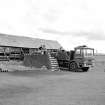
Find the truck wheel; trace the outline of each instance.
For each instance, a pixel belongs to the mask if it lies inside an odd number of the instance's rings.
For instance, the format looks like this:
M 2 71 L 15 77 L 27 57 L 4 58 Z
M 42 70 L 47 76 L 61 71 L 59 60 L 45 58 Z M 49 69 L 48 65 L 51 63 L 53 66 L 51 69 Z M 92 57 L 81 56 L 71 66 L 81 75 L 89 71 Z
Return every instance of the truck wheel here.
M 71 62 L 69 66 L 69 70 L 72 71 L 77 72 L 78 70 L 77 71 L 78 68 L 76 62 Z
M 89 67 L 84 67 L 82 68 L 83 72 L 87 72 L 89 69 Z

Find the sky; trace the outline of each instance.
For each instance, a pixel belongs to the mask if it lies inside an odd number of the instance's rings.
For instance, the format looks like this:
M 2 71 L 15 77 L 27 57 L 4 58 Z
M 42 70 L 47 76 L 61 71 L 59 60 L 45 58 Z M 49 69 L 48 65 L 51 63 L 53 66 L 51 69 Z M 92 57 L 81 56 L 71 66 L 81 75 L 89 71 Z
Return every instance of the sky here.
M 104 48 L 105 42 L 105 15 L 104 10 L 105 12 L 104 0 L 0 0 L 0 33 L 3 33 L 12 35 L 27 36 L 37 38 L 47 39 L 52 40 L 56 40 L 63 46 L 65 50 L 70 50 L 77 46 L 82 45 L 86 45 L 90 47 L 95 48 L 96 51 L 100 53 L 105 53 L 105 46 Z

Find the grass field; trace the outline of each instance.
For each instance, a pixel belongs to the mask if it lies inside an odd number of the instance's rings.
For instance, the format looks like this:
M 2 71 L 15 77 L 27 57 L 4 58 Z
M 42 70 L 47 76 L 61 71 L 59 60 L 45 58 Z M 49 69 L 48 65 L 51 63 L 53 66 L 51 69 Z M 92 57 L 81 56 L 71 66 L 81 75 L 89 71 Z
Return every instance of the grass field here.
M 54 71 L 54 72 L 46 70 L 24 71 L 7 72 L 5 73 L 1 72 L 0 75 L 0 105 L 105 105 L 105 60 L 102 55 L 101 57 L 96 56 L 96 63 L 94 67 L 87 72 L 78 72 L 80 73 L 74 72 L 64 72 Z M 11 68 L 11 66 L 14 70 L 21 69 L 27 69 L 22 67 L 24 66 L 17 66 L 16 68 L 15 64 L 13 64 L 14 66 L 9 65 L 10 70 Z
M 93 69 L 88 72 L 79 73 L 67 72 L 60 72 L 54 71 L 56 72 L 46 71 L 33 71 L 24 72 L 26 71 L 16 72 L 0 73 L 0 105 L 104 105 L 105 103 L 105 73 L 102 69 L 101 71 L 97 70 L 95 71 L 96 67 L 95 69 Z

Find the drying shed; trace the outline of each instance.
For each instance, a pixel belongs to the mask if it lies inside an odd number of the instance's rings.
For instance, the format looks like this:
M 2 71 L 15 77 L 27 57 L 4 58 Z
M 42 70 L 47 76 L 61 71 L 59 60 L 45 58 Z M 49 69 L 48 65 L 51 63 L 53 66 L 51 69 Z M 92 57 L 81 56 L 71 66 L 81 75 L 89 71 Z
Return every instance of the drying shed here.
M 43 50 L 41 49 L 39 49 L 43 46 L 44 44 L 44 46 L 46 50 L 46 51 L 50 52 L 59 50 L 62 47 L 57 41 L 53 40 L 48 40 L 36 38 L 33 38 L 21 36 L 16 36 L 4 34 L 0 34 L 0 61 L 12 61 L 10 60 L 14 61 L 19 60 L 24 62 L 22 63 L 26 66 L 33 66 L 39 68 L 43 67 L 41 66 L 46 66 L 47 68 L 51 68 L 50 65 L 51 67 L 48 54 L 43 55 L 41 51 Z

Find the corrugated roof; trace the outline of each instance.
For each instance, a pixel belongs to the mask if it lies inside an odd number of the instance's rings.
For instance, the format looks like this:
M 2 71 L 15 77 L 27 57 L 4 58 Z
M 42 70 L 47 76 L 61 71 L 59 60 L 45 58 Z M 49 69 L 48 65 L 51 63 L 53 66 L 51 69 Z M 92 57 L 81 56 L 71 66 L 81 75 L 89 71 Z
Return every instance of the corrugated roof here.
M 4 34 L 0 34 L 0 45 L 3 46 L 11 46 L 18 47 L 33 48 L 38 48 L 42 45 L 45 45 L 47 49 L 60 49 L 58 48 L 62 47 L 57 41 L 53 40 L 48 40 L 36 38 L 33 38 L 21 36 L 16 36 Z

